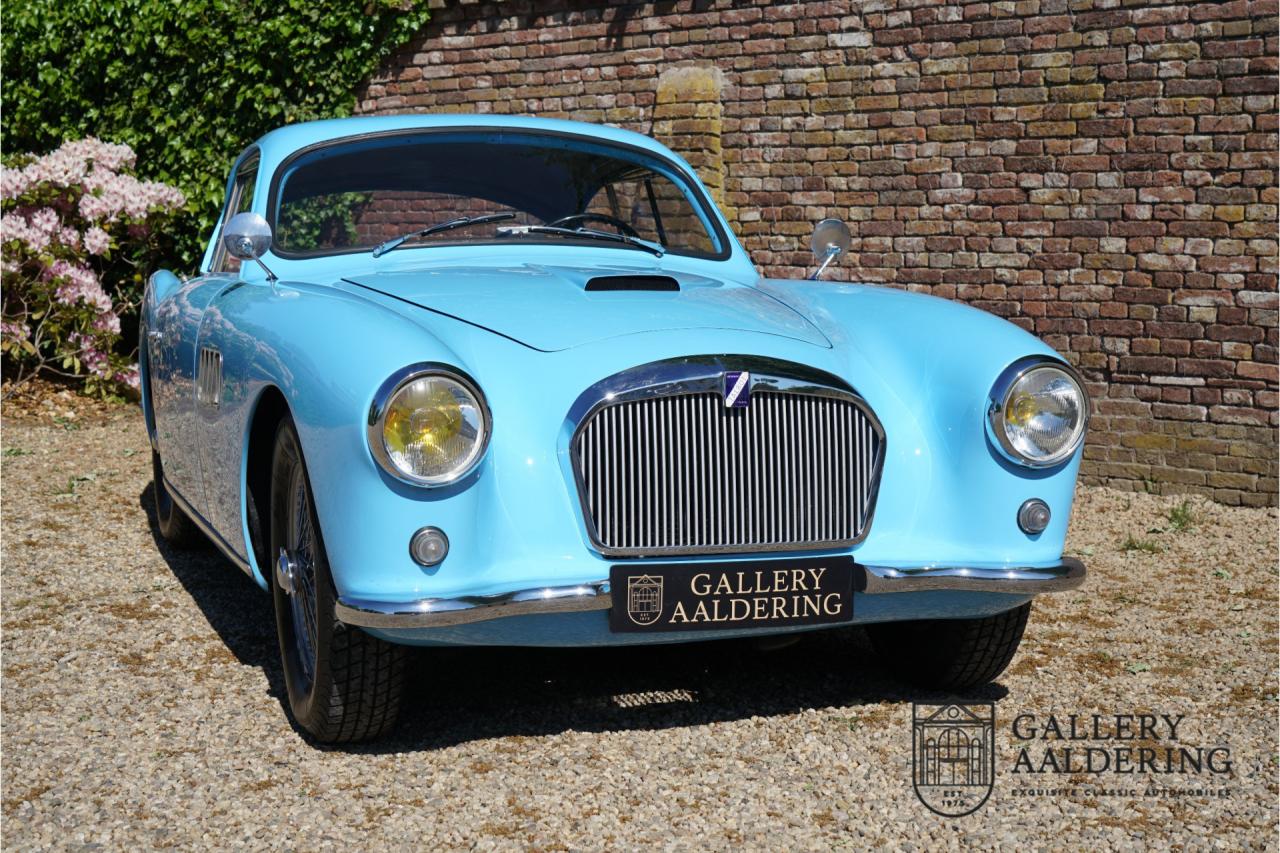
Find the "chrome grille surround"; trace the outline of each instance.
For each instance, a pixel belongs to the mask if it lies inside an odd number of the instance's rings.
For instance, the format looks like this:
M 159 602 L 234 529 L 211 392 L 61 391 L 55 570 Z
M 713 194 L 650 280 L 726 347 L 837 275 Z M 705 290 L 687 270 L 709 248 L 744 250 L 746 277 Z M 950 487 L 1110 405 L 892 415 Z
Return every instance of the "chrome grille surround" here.
M 864 538 L 871 523 L 884 458 L 885 440 L 881 424 L 864 400 L 839 377 L 802 365 L 750 356 L 711 356 L 663 361 L 622 372 L 595 385 L 580 397 L 568 414 L 572 433 L 568 450 L 587 533 L 594 548 L 609 558 L 821 550 L 847 548 Z M 752 372 L 751 404 L 744 409 L 726 408 L 722 397 L 725 370 Z

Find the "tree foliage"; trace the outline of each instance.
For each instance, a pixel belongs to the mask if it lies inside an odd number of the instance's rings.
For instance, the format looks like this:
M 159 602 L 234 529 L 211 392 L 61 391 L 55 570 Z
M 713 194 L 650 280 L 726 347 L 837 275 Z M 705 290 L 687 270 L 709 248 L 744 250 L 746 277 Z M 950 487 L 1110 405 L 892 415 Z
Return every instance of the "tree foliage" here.
M 5 85 L 0 96 L 4 117 L 0 142 L 5 152 L 43 152 L 86 134 L 129 145 L 136 151 L 139 175 L 179 187 L 189 201 L 185 215 L 174 225 L 179 229 L 177 269 L 193 269 L 219 210 L 230 163 L 243 147 L 266 131 L 287 123 L 351 114 L 355 89 L 388 53 L 409 40 L 428 18 L 425 0 L 282 0 L 24 0 L 0 6 L 4 36 L 0 59 Z

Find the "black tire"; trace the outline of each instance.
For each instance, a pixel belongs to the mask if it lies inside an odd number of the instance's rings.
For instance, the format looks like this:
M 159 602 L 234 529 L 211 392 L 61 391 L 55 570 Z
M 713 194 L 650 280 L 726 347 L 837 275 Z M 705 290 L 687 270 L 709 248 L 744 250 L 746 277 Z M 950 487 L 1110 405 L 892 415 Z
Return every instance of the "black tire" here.
M 1030 613 L 1031 602 L 992 616 L 973 619 L 897 622 L 868 625 L 867 629 L 874 648 L 896 676 L 925 687 L 949 690 L 965 690 L 990 683 L 1004 671 L 1017 651 Z
M 158 530 L 165 541 L 179 549 L 192 549 L 201 547 L 207 544 L 207 539 L 197 526 L 175 501 L 164 484 L 162 462 L 159 453 L 152 449 L 153 478 L 153 498 Z
M 270 518 L 271 583 L 279 643 L 290 708 L 297 723 L 320 743 L 357 742 L 378 737 L 393 729 L 399 712 L 406 652 L 405 647 L 380 640 L 358 629 L 339 622 L 334 615 L 335 594 L 298 436 L 291 419 L 284 418 L 277 429 L 272 456 Z M 275 567 L 282 548 L 293 556 L 293 593 L 286 592 L 277 581 Z

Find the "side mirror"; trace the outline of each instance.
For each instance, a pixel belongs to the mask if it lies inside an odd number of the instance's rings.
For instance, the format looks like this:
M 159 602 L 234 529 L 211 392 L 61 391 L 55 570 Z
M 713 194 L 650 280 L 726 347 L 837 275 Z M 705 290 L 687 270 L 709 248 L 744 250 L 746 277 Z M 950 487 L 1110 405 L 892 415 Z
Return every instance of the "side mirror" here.
M 267 273 L 268 281 L 275 282 L 277 278 L 262 261 L 261 257 L 271 248 L 272 234 L 270 224 L 260 215 L 249 211 L 234 215 L 226 224 L 223 235 L 223 244 L 229 255 L 242 261 L 253 260 Z
M 812 251 L 821 262 L 819 268 L 810 276 L 810 280 L 816 280 L 832 261 L 837 257 L 848 252 L 851 245 L 851 234 L 845 223 L 836 219 L 825 219 L 816 226 L 811 242 Z

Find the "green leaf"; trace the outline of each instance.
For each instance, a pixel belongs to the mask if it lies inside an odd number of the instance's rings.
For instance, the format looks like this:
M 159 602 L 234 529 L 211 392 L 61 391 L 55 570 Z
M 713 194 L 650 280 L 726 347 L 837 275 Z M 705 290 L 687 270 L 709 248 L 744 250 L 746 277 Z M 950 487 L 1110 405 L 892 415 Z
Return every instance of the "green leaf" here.
M 250 142 L 289 119 L 335 117 L 349 113 L 354 92 L 385 56 L 412 38 L 428 20 L 427 2 L 337 0 L 322 7 L 307 2 L 266 4 L 260 0 L 121 0 L 112 4 L 93 0 L 24 0 L 0 5 L 0 70 L 7 84 L 0 90 L 0 147 L 7 152 L 47 152 L 66 139 L 89 135 L 134 146 L 139 176 L 175 184 L 190 199 L 189 210 L 169 224 L 175 245 L 158 265 L 188 271 L 198 263 L 211 225 L 220 210 L 226 175 L 235 156 Z

